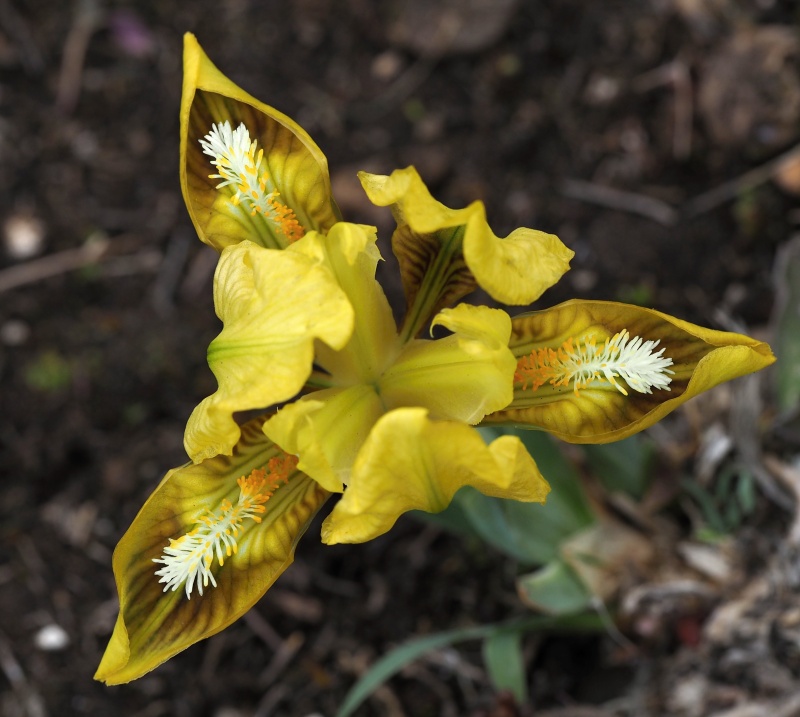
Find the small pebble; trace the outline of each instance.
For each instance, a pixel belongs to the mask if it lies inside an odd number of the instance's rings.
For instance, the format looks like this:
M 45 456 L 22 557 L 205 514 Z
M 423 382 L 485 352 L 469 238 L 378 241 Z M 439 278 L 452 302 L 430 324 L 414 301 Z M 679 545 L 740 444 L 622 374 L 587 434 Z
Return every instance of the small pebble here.
M 377 79 L 384 82 L 388 82 L 393 80 L 400 74 L 404 67 L 404 59 L 399 53 L 393 50 L 386 50 L 374 58 L 371 65 L 371 74 Z
M 93 160 L 99 152 L 100 146 L 96 135 L 92 132 L 88 130 L 82 130 L 75 135 L 72 140 L 71 146 L 74 156 L 79 160 L 87 163 Z
M 245 717 L 243 712 L 236 708 L 228 706 L 222 706 L 214 713 L 214 717 Z
M 34 257 L 42 253 L 44 245 L 45 233 L 45 227 L 43 222 L 37 218 L 26 214 L 13 214 L 5 222 L 3 228 L 3 238 L 6 252 L 14 260 L 24 260 Z
M 576 291 L 583 292 L 591 291 L 596 285 L 599 277 L 596 272 L 586 269 L 577 269 L 572 271 L 568 275 L 572 283 L 573 287 Z
M 11 319 L 0 325 L 0 343 L 10 347 L 21 346 L 27 342 L 31 333 L 31 328 L 26 322 L 16 319 Z
M 52 623 L 41 628 L 36 634 L 34 640 L 36 647 L 41 650 L 50 652 L 63 650 L 69 645 L 70 639 L 67 633 L 63 628 L 56 624 Z
M 776 168 L 773 177 L 773 181 L 783 190 L 788 193 L 796 196 L 800 196 L 800 158 L 795 157 L 780 163 Z

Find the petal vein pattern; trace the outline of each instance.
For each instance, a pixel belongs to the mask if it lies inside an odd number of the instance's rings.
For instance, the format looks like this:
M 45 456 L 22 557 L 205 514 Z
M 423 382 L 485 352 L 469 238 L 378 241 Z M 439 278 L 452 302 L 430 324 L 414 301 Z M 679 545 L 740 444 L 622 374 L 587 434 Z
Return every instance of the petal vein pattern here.
M 775 360 L 768 345 L 744 335 L 704 328 L 651 309 L 614 302 L 572 300 L 549 309 L 518 315 L 511 320 L 513 328 L 509 346 L 517 358 L 514 397 L 509 406 L 485 417 L 485 423 L 537 428 L 574 443 L 607 443 L 620 440 L 648 428 L 689 399 L 725 381 L 765 368 Z M 612 381 L 618 374 L 632 390 L 630 396 L 620 381 Z M 610 351 L 616 337 L 618 353 Z M 622 368 L 637 370 L 626 376 Z M 570 391 L 570 379 L 576 382 Z
M 187 599 L 191 598 L 192 589 L 196 585 L 200 597 L 210 582 L 215 588 L 217 584 L 211 568 L 215 555 L 220 567 L 224 565 L 225 557 L 230 557 L 238 551 L 237 539 L 243 528 L 245 518 L 259 524 L 266 509 L 264 505 L 283 483 L 288 483 L 290 474 L 297 467 L 297 457 L 284 455 L 272 458 L 266 468 L 254 469 L 248 477 L 241 476 L 237 481 L 240 491 L 238 502 L 234 504 L 226 498 L 221 503 L 218 511 L 207 511 L 198 518 L 196 527 L 177 539 L 171 539 L 162 556 L 152 561 L 165 566 L 154 572 L 165 585 L 163 591 L 176 590 L 184 583 Z
M 293 214 L 303 231 L 315 230 L 326 233 L 341 217 L 332 197 L 326 158 L 305 130 L 287 116 L 251 96 L 222 74 L 206 55 L 193 35 L 186 34 L 184 50 L 184 77 L 180 114 L 180 184 L 187 209 L 200 239 L 220 252 L 227 246 L 246 240 L 271 248 L 285 248 L 293 239 L 281 231 L 281 226 L 262 214 L 232 204 L 230 192 L 217 189 L 218 180 L 209 176 L 209 160 L 200 143 L 213 126 L 228 122 L 231 128 L 238 128 L 242 123 L 248 129 L 251 143 L 255 140 L 263 151 L 263 163 L 269 178 L 269 191 L 279 192 L 280 204 Z
M 112 562 L 120 600 L 120 613 L 114 631 L 95 678 L 113 685 L 135 680 L 185 648 L 224 629 L 253 606 L 292 562 L 296 544 L 330 494 L 308 477 L 290 467 L 294 462 L 262 434 L 263 416 L 241 426 L 241 437 L 230 456 L 217 456 L 199 464 L 190 463 L 168 472 L 139 512 L 117 546 Z M 198 526 L 198 512 L 220 514 L 219 507 L 226 499 L 235 504 L 244 487 L 237 481 L 267 467 L 266 485 L 257 489 L 258 480 L 247 482 L 245 492 L 265 493 L 274 484 L 281 484 L 262 505 L 265 511 L 252 514 L 262 522 L 246 519 L 236 539 L 239 548 L 228 557 L 223 545 L 224 567 L 215 562 L 211 567 L 217 586 L 188 598 L 184 590 L 164 590 L 156 575 L 154 560 L 164 555 L 166 544 Z

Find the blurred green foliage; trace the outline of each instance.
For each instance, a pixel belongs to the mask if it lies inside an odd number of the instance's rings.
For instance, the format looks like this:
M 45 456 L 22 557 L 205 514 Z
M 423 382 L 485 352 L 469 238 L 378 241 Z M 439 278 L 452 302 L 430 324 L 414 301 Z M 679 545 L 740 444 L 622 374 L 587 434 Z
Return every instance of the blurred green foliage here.
M 68 361 L 55 350 L 47 350 L 37 356 L 33 363 L 26 367 L 24 374 L 25 383 L 32 389 L 43 392 L 53 392 L 63 389 L 72 382 L 72 370 Z

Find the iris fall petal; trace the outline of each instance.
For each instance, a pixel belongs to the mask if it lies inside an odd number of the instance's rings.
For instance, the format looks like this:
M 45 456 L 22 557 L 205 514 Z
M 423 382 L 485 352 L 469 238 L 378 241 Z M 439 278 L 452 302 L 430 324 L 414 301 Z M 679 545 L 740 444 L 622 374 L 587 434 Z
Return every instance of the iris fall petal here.
M 658 340 L 664 356 L 672 359 L 670 390 L 653 389 L 651 393 L 639 393 L 629 389 L 627 397 L 607 383 L 597 382 L 576 391 L 569 385 L 555 387 L 548 384 L 534 391 L 516 384 L 514 400 L 507 408 L 486 417 L 485 423 L 507 423 L 541 429 L 569 442 L 582 443 L 605 443 L 620 440 L 651 426 L 689 399 L 721 383 L 767 367 L 776 360 L 767 344 L 740 334 L 707 329 L 654 310 L 613 302 L 571 300 L 547 310 L 514 317 L 510 348 L 518 358 L 542 348 L 556 349 L 571 337 L 595 336 L 599 342 L 623 330 L 644 340 Z
M 176 539 L 191 529 L 204 509 L 215 511 L 224 499 L 236 500 L 237 478 L 264 466 L 280 452 L 261 432 L 261 418 L 243 426 L 241 439 L 231 457 L 218 456 L 198 465 L 188 464 L 169 472 L 144 505 L 114 551 L 113 564 L 120 601 L 120 611 L 110 642 L 94 678 L 110 684 L 121 684 L 140 677 L 185 648 L 224 629 L 252 607 L 291 563 L 297 542 L 329 495 L 314 481 L 296 470 L 267 501 L 259 524 L 251 521 L 238 534 L 238 549 L 220 565 L 213 566 L 217 586 L 187 599 L 183 587 L 165 592 L 155 573 L 157 566 L 153 560 L 161 556 L 170 539 Z
M 232 204 L 230 192 L 217 190 L 218 180 L 210 177 L 215 171 L 209 156 L 204 154 L 200 142 L 216 123 L 229 122 L 233 130 L 243 123 L 250 136 L 264 153 L 264 165 L 269 189 L 276 191 L 276 201 L 293 213 L 302 231 L 314 230 L 325 232 L 341 217 L 333 200 L 326 158 L 308 134 L 290 118 L 249 95 L 221 73 L 208 58 L 192 34 L 186 33 L 184 40 L 184 76 L 180 116 L 180 178 L 183 195 L 191 218 L 201 240 L 218 250 L 246 239 L 271 248 L 284 248 L 290 240 L 277 223 L 260 214 L 252 214 L 245 206 Z

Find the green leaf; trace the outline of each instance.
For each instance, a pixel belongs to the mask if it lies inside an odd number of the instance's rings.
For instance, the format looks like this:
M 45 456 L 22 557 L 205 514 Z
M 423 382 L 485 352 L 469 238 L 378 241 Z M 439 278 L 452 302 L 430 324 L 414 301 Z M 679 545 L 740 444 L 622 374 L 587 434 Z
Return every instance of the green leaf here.
M 714 533 L 719 535 L 728 533 L 725 521 L 716 503 L 713 495 L 705 488 L 691 478 L 686 478 L 681 481 L 681 486 L 695 501 L 700 507 L 703 518 L 707 524 L 707 527 Z
M 652 444 L 640 435 L 635 435 L 613 444 L 582 445 L 590 469 L 598 478 L 609 492 L 623 492 L 637 499 L 642 498 L 646 491 L 651 477 L 650 468 L 654 452 Z
M 532 573 L 519 577 L 517 581 L 518 592 L 523 602 L 538 610 L 555 616 L 573 615 L 587 609 L 591 604 L 592 596 L 590 591 L 571 568 L 560 560 L 554 560 L 544 567 Z
M 566 459 L 558 443 L 548 434 L 533 430 L 514 429 L 509 432 L 519 437 L 537 464 L 541 472 L 551 485 L 552 490 L 548 497 L 546 505 L 547 511 L 553 521 L 563 527 L 563 534 L 569 535 L 595 522 L 595 515 L 587 499 L 580 476 L 573 463 Z
M 487 497 L 473 488 L 467 487 L 460 490 L 455 499 L 459 508 L 479 536 L 486 542 L 519 562 L 526 564 L 540 564 L 548 559 L 557 546 L 558 535 L 543 535 L 541 531 L 531 530 L 547 510 L 545 506 Z
M 528 617 L 500 624 L 491 624 L 452 630 L 411 640 L 393 650 L 378 660 L 359 680 L 347 694 L 335 717 L 349 717 L 374 691 L 406 666 L 428 652 L 463 641 L 486 638 L 500 631 L 516 631 L 520 633 L 538 630 L 562 629 L 580 631 L 598 631 L 604 629 L 604 623 L 598 615 L 586 614 L 562 618 L 545 616 Z
M 429 513 L 422 511 L 411 511 L 409 514 L 422 521 L 433 524 L 444 530 L 459 536 L 484 541 L 481 535 L 476 529 L 462 505 L 459 499 L 460 491 L 451 502 L 447 509 L 438 513 Z M 498 500 L 488 498 L 486 500 Z M 468 488 L 463 490 L 473 490 Z
M 499 631 L 486 638 L 483 644 L 483 656 L 485 665 L 493 684 L 497 690 L 508 690 L 513 694 L 518 703 L 523 704 L 527 702 L 527 684 L 524 657 L 522 651 L 522 633 L 518 631 Z
M 756 503 L 755 479 L 750 471 L 743 467 L 740 470 L 739 480 L 736 487 L 736 493 L 739 505 L 744 515 L 750 515 L 755 509 Z
M 335 717 L 349 717 L 376 689 L 406 666 L 428 652 L 462 641 L 483 638 L 497 627 L 490 625 L 453 630 L 411 640 L 396 648 L 380 659 L 363 675 L 346 696 Z
M 560 546 L 567 538 L 593 523 L 596 519 L 583 491 L 579 475 L 571 463 L 567 461 L 553 440 L 544 433 L 495 427 L 481 427 L 480 431 L 487 443 L 502 435 L 515 435 L 519 437 L 552 487 L 545 505 L 493 498 L 467 487 L 458 491 L 448 509 L 436 515 L 424 515 L 425 519 L 457 534 L 475 536 L 517 561 L 526 565 L 542 565 L 557 557 Z
M 780 408 L 788 413 L 800 405 L 800 237 L 795 237 L 780 251 L 776 259 L 775 274 L 776 307 L 774 314 L 775 338 L 775 352 L 778 360 L 775 371 L 776 395 Z

